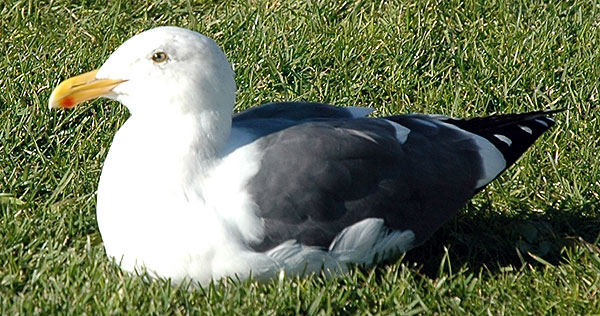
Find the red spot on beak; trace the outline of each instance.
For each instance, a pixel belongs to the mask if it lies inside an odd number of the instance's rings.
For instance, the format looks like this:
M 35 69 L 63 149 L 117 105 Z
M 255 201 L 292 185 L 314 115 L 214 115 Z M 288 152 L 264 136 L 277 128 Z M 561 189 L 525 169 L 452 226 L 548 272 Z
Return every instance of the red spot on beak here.
M 65 108 L 70 109 L 75 105 L 75 101 L 74 99 L 70 97 L 66 97 L 59 102 L 61 106 Z

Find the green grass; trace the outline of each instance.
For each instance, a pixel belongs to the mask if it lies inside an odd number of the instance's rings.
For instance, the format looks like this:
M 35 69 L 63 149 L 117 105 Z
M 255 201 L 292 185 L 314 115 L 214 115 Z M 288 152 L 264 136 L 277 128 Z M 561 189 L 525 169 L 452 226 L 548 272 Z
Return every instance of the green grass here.
M 145 1 L 0 1 L 0 315 L 65 314 L 237 314 L 241 315 L 320 314 L 476 314 L 493 315 L 544 314 L 563 315 L 600 314 L 600 157 L 600 125 L 598 111 L 600 88 L 600 4 L 596 1 L 499 0 L 495 1 L 235 1 Z M 568 111 L 556 116 L 557 124 L 517 164 L 482 192 L 428 242 L 392 265 L 372 270 L 355 269 L 348 275 L 327 279 L 320 277 L 282 279 L 263 284 L 230 280 L 204 289 L 194 290 L 123 273 L 106 258 L 95 220 L 95 192 L 103 161 L 115 132 L 129 115 L 122 106 L 105 100 L 93 101 L 73 111 L 48 111 L 46 104 L 51 90 L 61 79 L 99 67 L 114 49 L 130 36 L 157 25 L 179 25 L 210 35 L 221 45 L 236 69 L 238 88 L 237 110 L 274 100 L 308 100 L 375 107 L 380 115 L 409 112 L 441 113 L 461 117 L 562 107 Z

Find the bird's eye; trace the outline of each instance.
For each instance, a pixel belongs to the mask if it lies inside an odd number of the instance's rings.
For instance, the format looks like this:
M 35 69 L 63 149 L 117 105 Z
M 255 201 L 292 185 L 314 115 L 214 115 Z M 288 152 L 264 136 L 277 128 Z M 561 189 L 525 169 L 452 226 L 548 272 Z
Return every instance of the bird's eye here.
M 155 52 L 154 52 L 151 58 L 152 58 L 153 62 L 158 63 L 162 63 L 168 60 L 168 56 L 165 52 L 159 51 Z

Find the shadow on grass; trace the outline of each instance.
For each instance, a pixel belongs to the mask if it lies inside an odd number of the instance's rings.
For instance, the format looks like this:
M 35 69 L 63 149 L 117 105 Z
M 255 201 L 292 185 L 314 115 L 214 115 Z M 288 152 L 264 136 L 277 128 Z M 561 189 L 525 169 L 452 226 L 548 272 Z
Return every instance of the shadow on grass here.
M 466 266 L 475 273 L 482 269 L 495 273 L 503 267 L 511 266 L 518 269 L 525 264 L 541 265 L 540 259 L 536 260 L 534 255 L 551 264 L 557 264 L 563 261 L 563 249 L 583 240 L 590 243 L 597 243 L 600 235 L 600 201 L 581 205 L 578 209 L 548 209 L 544 212 L 524 212 L 528 215 L 505 216 L 485 209 L 474 212 L 472 205 L 437 232 L 424 244 L 408 252 L 404 258 L 404 263 L 417 263 L 422 274 L 432 278 L 437 276 L 442 259 L 445 254 L 444 247 L 449 247 L 448 253 L 453 266 L 458 267 Z

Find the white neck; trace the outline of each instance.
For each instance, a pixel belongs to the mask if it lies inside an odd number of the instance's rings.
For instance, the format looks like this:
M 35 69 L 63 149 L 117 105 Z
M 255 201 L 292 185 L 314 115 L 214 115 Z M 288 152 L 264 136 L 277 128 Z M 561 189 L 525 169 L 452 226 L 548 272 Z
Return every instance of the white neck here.
M 131 136 L 137 138 L 143 135 L 145 139 L 129 140 L 139 142 L 139 152 L 149 162 L 153 162 L 160 165 L 161 170 L 155 170 L 159 172 L 167 172 L 174 176 L 173 181 L 179 180 L 184 187 L 192 185 L 192 181 L 201 181 L 218 160 L 219 155 L 231 132 L 231 114 L 220 111 L 205 111 L 170 116 L 166 115 L 139 118 L 132 116 L 127 123 L 136 126 L 127 126 L 128 130 L 121 131 L 120 134 L 125 134 L 131 130 L 136 130 L 136 135 Z

